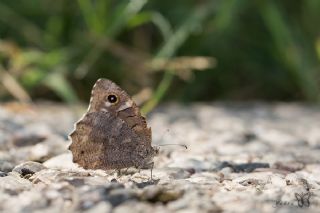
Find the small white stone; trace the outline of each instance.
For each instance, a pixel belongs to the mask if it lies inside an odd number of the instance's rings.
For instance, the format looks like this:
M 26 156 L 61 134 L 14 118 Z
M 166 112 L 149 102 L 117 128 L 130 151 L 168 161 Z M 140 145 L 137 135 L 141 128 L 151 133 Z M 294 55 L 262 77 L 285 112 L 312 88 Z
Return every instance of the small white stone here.
M 73 153 L 69 152 L 54 157 L 44 162 L 43 165 L 47 167 L 47 168 L 56 169 L 76 169 L 80 167 L 77 164 L 73 163 L 72 158 L 72 154 Z

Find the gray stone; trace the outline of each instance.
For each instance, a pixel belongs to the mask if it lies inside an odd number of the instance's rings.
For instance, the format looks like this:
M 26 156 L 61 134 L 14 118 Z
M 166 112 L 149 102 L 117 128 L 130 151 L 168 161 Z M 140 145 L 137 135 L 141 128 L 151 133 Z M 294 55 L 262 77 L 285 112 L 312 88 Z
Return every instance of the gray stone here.
M 0 177 L 3 177 L 7 176 L 7 173 L 0 171 Z
M 68 153 L 64 153 L 51 158 L 44 162 L 43 165 L 49 168 L 54 169 L 76 169 L 80 167 L 72 161 L 72 156 L 71 152 L 66 152 Z
M 4 190 L 8 192 L 10 194 L 16 195 L 23 191 L 30 189 L 32 187 L 32 183 L 31 183 L 27 180 L 13 174 L 11 174 L 9 175 L 4 177 L 0 177 L 0 190 Z
M 44 142 L 36 144 L 29 149 L 29 155 L 28 157 L 30 160 L 43 162 L 51 158 L 64 152 L 66 152 L 68 145 L 68 144 L 61 136 L 55 135 L 50 135 Z
M 180 199 L 169 203 L 168 205 L 168 209 L 175 212 L 190 212 L 194 213 L 199 212 L 221 212 L 221 208 L 217 206 L 213 200 L 208 195 L 200 193 L 194 190 L 195 191 L 191 191 Z
M 88 213 L 110 213 L 112 209 L 112 206 L 107 202 L 102 201 L 98 203 L 91 208 L 83 212 Z
M 140 200 L 156 203 L 157 202 L 166 203 L 171 202 L 178 199 L 182 197 L 184 193 L 182 190 L 176 189 L 169 188 L 171 189 L 169 189 L 165 187 L 159 186 L 148 186 L 143 189 L 143 191 L 139 197 Z
M 32 175 L 37 172 L 41 171 L 42 170 L 47 168 L 41 164 L 37 162 L 29 161 L 26 162 L 21 164 L 20 164 L 11 171 L 19 173 L 22 177 L 23 177 L 27 175 Z
M 189 171 L 193 170 L 196 172 L 212 170 L 215 168 L 215 162 L 211 162 L 207 160 L 204 160 L 200 158 L 199 159 L 191 158 L 179 158 L 178 159 L 174 159 L 174 161 L 167 166 L 172 167 L 181 168 L 187 171 Z
M 0 171 L 4 172 L 8 172 L 12 171 L 12 170 L 14 167 L 15 166 L 14 163 L 4 160 L 1 160 L 0 158 Z
M 143 213 L 147 212 L 160 213 L 165 213 L 169 211 L 167 210 L 165 210 L 165 208 L 159 205 L 153 205 L 149 203 L 141 202 L 136 202 L 132 201 L 128 202 L 123 203 L 123 205 L 116 207 L 113 212 L 116 213 L 128 213 L 126 212 L 135 213 Z

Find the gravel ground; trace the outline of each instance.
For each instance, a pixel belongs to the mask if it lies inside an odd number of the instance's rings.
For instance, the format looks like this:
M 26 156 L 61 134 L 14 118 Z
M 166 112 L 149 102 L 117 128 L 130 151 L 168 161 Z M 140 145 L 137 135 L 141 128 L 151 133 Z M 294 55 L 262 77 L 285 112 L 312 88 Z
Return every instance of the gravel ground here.
M 132 169 L 118 173 L 114 171 L 85 170 L 72 163 L 72 156 L 67 149 L 69 142 L 66 135 L 73 129 L 73 123 L 81 116 L 82 108 L 62 106 L 50 103 L 43 103 L 35 105 L 0 104 L 0 212 L 113 212 L 117 213 L 154 212 L 299 212 L 319 212 L 320 206 L 320 108 L 300 104 L 228 103 L 198 104 L 186 106 L 171 104 L 160 106 L 148 118 L 149 125 L 153 128 L 153 145 L 171 143 L 188 145 L 187 150 L 179 146 L 163 146 L 155 159 L 155 167 L 153 171 L 153 180 L 150 179 L 150 170 L 139 171 Z

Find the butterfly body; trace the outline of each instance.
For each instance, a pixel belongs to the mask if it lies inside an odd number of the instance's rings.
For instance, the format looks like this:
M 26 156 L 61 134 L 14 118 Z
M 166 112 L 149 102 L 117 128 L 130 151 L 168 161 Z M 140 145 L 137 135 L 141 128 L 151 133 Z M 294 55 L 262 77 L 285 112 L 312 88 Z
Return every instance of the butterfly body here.
M 147 125 L 145 118 L 141 115 L 139 109 L 126 92 L 114 83 L 106 79 L 99 79 L 93 87 L 88 111 L 75 125 L 75 129 L 70 135 L 72 142 L 69 148 L 73 155 L 73 161 L 86 169 L 119 169 L 131 167 L 141 168 L 150 167 L 153 163 L 152 159 L 157 154 L 158 150 L 151 146 L 151 130 Z

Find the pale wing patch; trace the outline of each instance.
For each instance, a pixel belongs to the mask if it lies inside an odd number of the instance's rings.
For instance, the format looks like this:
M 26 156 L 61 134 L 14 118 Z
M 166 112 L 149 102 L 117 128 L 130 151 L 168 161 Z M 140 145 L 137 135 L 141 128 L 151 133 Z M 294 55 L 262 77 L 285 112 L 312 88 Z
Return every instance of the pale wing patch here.
M 109 102 L 105 102 L 104 105 L 107 107 L 109 107 L 113 104 Z
M 127 101 L 119 107 L 118 111 L 121 111 L 129 108 L 133 106 L 133 101 L 131 100 L 129 100 Z

